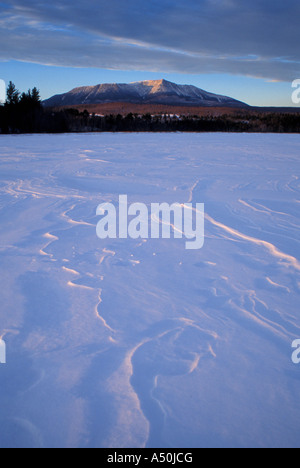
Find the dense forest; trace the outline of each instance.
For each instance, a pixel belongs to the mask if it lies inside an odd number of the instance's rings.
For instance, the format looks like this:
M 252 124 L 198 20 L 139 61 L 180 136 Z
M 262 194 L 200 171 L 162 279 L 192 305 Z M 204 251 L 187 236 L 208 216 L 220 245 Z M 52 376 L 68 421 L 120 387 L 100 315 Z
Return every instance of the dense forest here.
M 7 89 L 6 103 L 0 107 L 0 133 L 4 134 L 27 133 L 56 133 L 79 132 L 265 132 L 288 133 L 300 133 L 300 113 L 288 114 L 289 113 L 267 112 L 263 113 L 259 112 L 249 111 L 249 114 L 241 113 L 237 110 L 236 114 L 232 114 L 217 116 L 194 116 L 161 114 L 157 115 L 146 114 L 110 115 L 102 116 L 91 114 L 86 110 L 82 112 L 76 109 L 51 109 L 43 107 L 38 89 L 34 88 L 26 92 L 20 93 L 11 81 Z

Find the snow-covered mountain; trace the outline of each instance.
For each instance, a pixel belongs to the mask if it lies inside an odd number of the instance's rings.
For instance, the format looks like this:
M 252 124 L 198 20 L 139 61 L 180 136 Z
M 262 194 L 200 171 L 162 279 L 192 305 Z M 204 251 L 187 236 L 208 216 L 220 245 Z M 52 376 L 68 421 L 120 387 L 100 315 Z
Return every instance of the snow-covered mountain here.
M 213 94 L 191 85 L 180 85 L 164 80 L 159 80 L 155 81 L 145 81 L 127 84 L 102 84 L 94 86 L 76 88 L 67 93 L 54 96 L 44 102 L 44 106 L 66 106 L 87 104 L 98 104 L 112 102 L 127 102 L 141 104 L 158 104 L 213 107 L 219 106 L 234 107 L 247 107 L 246 104 L 229 97 L 220 95 Z

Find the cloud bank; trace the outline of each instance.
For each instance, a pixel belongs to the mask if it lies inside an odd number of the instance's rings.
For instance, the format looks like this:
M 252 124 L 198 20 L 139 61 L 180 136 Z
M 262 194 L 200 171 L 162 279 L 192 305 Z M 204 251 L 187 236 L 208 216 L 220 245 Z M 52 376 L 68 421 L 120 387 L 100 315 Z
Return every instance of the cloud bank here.
M 55 0 L 50 3 L 31 0 L 7 0 L 0 4 L 0 60 L 17 60 L 57 66 L 88 67 L 122 70 L 133 70 L 192 74 L 211 73 L 230 73 L 282 81 L 291 81 L 299 76 L 300 70 L 299 28 L 300 0 L 288 0 L 284 2 L 275 0 L 188 0 L 184 2 L 176 0 L 152 0 L 148 2 L 133 0 L 74 0 L 69 3 Z

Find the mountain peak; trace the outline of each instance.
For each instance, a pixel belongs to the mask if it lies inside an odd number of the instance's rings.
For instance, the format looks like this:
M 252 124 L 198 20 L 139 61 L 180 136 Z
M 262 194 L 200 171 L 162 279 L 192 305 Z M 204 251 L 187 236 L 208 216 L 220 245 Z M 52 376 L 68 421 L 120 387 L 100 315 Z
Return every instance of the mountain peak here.
M 161 80 L 145 80 L 137 82 L 135 82 L 129 83 L 133 85 L 140 84 L 147 86 L 155 86 L 160 85 L 166 83 L 171 83 L 163 79 L 159 79 Z
M 191 85 L 179 85 L 163 79 L 159 80 L 149 80 L 125 84 L 100 84 L 96 86 L 92 86 L 76 88 L 69 92 L 61 95 L 54 96 L 44 102 L 44 106 L 66 106 L 115 102 L 142 104 L 164 104 L 178 106 L 211 107 L 247 107 L 247 105 L 230 97 L 213 94 Z
M 165 84 L 167 84 L 171 83 L 163 79 L 159 79 L 161 80 L 150 80 L 142 81 L 141 83 L 146 85 L 149 86 L 157 86 Z

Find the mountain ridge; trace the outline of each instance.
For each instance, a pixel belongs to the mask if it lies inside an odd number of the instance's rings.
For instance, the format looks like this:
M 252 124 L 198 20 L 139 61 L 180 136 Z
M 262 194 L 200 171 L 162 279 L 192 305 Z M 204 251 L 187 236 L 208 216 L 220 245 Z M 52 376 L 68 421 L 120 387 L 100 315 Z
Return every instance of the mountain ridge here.
M 245 108 L 249 107 L 247 104 L 227 96 L 214 94 L 192 85 L 180 85 L 161 79 L 163 80 L 148 80 L 126 84 L 122 83 L 106 83 L 93 86 L 87 86 L 77 87 L 66 93 L 56 95 L 44 101 L 43 104 L 47 107 L 54 107 L 78 105 L 84 105 L 120 102 L 125 102 L 137 104 L 162 104 L 183 106 L 216 107 L 228 107 Z

